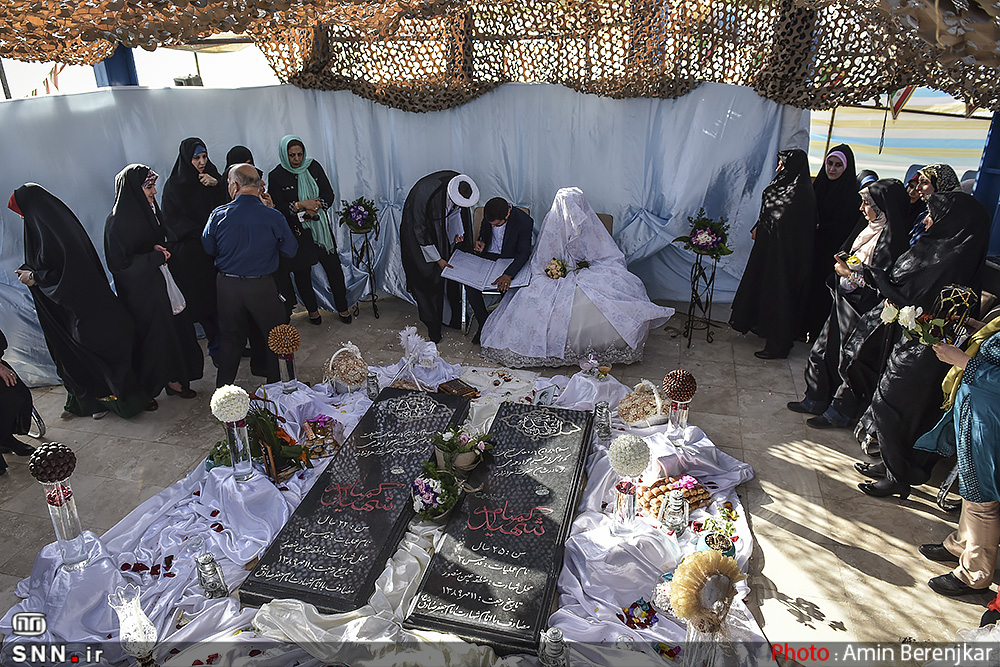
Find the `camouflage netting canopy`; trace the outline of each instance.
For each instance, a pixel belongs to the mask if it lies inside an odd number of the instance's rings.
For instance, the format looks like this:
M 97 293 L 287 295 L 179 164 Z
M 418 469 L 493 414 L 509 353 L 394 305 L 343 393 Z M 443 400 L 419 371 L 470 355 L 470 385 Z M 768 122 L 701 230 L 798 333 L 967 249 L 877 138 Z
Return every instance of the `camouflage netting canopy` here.
M 910 84 L 937 88 L 983 108 L 1000 110 L 1000 0 L 745 0 L 419 0 L 390 2 L 335 0 L 0 0 L 0 57 L 92 65 L 112 53 L 117 43 L 146 49 L 188 43 L 221 32 L 249 33 L 281 79 L 303 88 L 344 89 L 389 106 L 410 111 L 431 111 L 458 106 L 507 81 L 557 83 L 583 92 L 612 97 L 679 97 L 705 81 L 744 85 L 777 102 L 815 110 L 862 102 Z

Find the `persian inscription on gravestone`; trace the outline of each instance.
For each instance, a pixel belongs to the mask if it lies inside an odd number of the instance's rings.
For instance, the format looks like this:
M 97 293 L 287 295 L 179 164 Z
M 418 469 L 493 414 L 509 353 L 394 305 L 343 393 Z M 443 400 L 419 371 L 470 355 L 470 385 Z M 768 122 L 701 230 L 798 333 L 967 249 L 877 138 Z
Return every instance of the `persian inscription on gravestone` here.
M 535 652 L 541 630 L 545 627 L 555 595 L 556 582 L 562 566 L 562 554 L 579 496 L 585 459 L 591 438 L 591 413 L 548 407 L 501 404 L 491 430 L 496 440 L 491 469 L 482 491 L 468 495 L 449 522 L 442 547 L 433 556 L 404 627 L 447 631 L 477 642 L 491 644 L 499 653 Z
M 364 605 L 370 597 L 376 580 L 404 534 L 413 512 L 409 486 L 431 454 L 430 437 L 444 429 L 463 422 L 468 412 L 468 398 L 388 388 L 382 392 L 296 509 L 240 590 L 240 601 L 254 607 L 276 598 L 293 598 L 312 603 L 324 613 L 349 611 Z

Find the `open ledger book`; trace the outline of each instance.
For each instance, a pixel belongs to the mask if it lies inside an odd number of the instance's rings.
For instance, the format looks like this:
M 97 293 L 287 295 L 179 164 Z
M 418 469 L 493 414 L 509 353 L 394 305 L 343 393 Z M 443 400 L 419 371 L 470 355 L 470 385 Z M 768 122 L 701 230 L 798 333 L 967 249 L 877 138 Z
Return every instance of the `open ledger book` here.
M 442 272 L 442 277 L 467 285 L 481 291 L 487 291 L 496 290 L 494 283 L 506 270 L 514 258 L 503 258 L 495 260 L 491 260 L 457 249 L 447 262 L 453 266 L 445 268 Z M 510 288 L 521 287 L 528 285 L 530 281 L 530 272 L 528 268 L 531 262 L 526 262 L 517 275 L 513 277 Z

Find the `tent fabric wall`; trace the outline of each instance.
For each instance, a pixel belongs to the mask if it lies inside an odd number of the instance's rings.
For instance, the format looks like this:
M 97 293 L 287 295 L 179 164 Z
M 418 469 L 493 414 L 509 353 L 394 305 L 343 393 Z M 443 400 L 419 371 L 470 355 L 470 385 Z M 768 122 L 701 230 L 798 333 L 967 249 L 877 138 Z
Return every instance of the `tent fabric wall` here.
M 114 199 L 113 177 L 126 163 L 147 163 L 164 178 L 170 173 L 180 140 L 191 135 L 205 139 L 212 160 L 222 168 L 227 150 L 236 143 L 248 146 L 265 173 L 277 163 L 277 142 L 286 132 L 301 135 L 309 154 L 324 166 L 339 197 L 348 201 L 362 195 L 377 201 L 383 231 L 376 244 L 378 288 L 407 299 L 400 259 L 398 227 L 407 191 L 423 174 L 452 168 L 474 177 L 485 199 L 497 195 L 530 209 L 539 226 L 560 187 L 581 186 L 595 210 L 614 214 L 617 240 L 653 298 L 686 299 L 691 256 L 669 243 L 687 230 L 686 218 L 704 207 L 709 215 L 731 221 L 734 254 L 721 261 L 716 300 L 730 301 L 750 251 L 749 230 L 757 218 L 761 191 L 771 178 L 777 149 L 807 138 L 808 114 L 767 100 L 747 88 L 707 83 L 680 99 L 610 99 L 577 93 L 561 86 L 508 84 L 456 109 L 419 115 L 385 107 L 344 91 L 328 92 L 284 86 L 232 90 L 116 88 L 81 94 L 0 102 L 0 155 L 0 192 L 5 197 L 24 182 L 38 182 L 67 203 L 82 221 L 103 258 L 103 225 Z M 6 355 L 30 385 L 58 382 L 38 326 L 29 294 L 12 273 L 23 261 L 23 228 L 20 218 L 4 207 L 0 214 L 0 324 L 11 345 Z M 367 275 L 351 267 L 348 282 L 351 302 L 367 292 Z M 343 266 L 350 267 L 350 235 L 340 226 L 337 235 Z M 322 289 L 321 302 L 330 309 L 330 293 L 320 271 L 313 273 Z

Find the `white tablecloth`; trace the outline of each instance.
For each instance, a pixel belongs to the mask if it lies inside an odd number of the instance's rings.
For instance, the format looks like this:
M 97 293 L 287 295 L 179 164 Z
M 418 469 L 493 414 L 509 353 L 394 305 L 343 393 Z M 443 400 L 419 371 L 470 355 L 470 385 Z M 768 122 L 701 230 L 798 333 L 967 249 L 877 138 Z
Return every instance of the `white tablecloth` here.
M 15 593 L 23 599 L 0 620 L 5 655 L 17 641 L 116 642 L 118 622 L 104 601 L 114 587 L 130 581 L 142 587 L 142 606 L 161 634 L 156 656 L 161 665 L 222 664 L 301 664 L 404 665 L 459 664 L 463 665 L 538 664 L 532 656 L 513 656 L 500 661 L 490 649 L 462 641 L 452 635 L 404 630 L 401 625 L 443 529 L 415 519 L 378 580 L 370 603 L 351 613 L 324 615 L 297 600 L 283 600 L 241 611 L 235 598 L 206 599 L 199 586 L 190 548 L 191 537 L 201 536 L 221 564 L 229 587 L 235 588 L 249 575 L 245 565 L 263 553 L 329 459 L 276 487 L 262 475 L 240 485 L 232 479 L 230 468 L 198 469 L 138 507 L 100 539 L 89 537 L 94 560 L 86 569 L 73 573 L 62 572 L 54 543 L 41 551 L 31 577 L 20 582 Z M 588 479 L 567 546 L 558 589 L 559 608 L 550 619 L 574 644 L 574 663 L 604 665 L 612 659 L 605 653 L 620 635 L 632 636 L 641 652 L 613 658 L 616 664 L 666 664 L 650 650 L 648 642 L 682 643 L 685 628 L 664 614 L 649 630 L 630 630 L 614 614 L 650 593 L 661 573 L 673 570 L 681 556 L 673 538 L 664 537 L 648 524 L 642 524 L 634 537 L 625 541 L 612 535 L 607 505 L 612 503 L 616 478 L 607 460 L 607 444 L 595 440 L 587 462 Z M 433 379 L 440 383 L 460 374 L 483 392 L 473 403 L 469 422 L 486 429 L 503 399 L 531 403 L 537 391 L 554 383 L 560 390 L 557 406 L 590 411 L 597 400 L 608 400 L 613 408 L 629 389 L 610 377 L 602 381 L 585 374 L 541 378 L 530 372 L 456 368 Z M 698 427 L 688 427 L 678 448 L 668 440 L 669 426 L 632 431 L 646 439 L 659 466 L 670 474 L 688 472 L 712 490 L 714 500 L 729 500 L 737 510 L 737 560 L 744 569 L 752 549 L 752 537 L 734 487 L 754 476 L 750 467 L 718 450 Z M 297 425 L 322 413 L 338 419 L 349 433 L 371 404 L 363 390 L 347 396 L 329 395 L 325 384 L 282 395 L 278 384 L 265 387 L 294 437 Z M 49 621 L 47 634 L 36 638 L 10 636 L 13 613 L 46 612 Z M 764 641 L 763 634 L 739 600 L 731 614 L 740 638 Z M 399 367 L 374 368 L 384 383 Z M 121 653 L 109 655 L 108 664 L 121 664 Z M 691 518 L 706 518 L 706 510 L 698 510 Z M 616 420 L 616 435 L 626 428 Z M 740 598 L 749 590 L 740 583 Z

